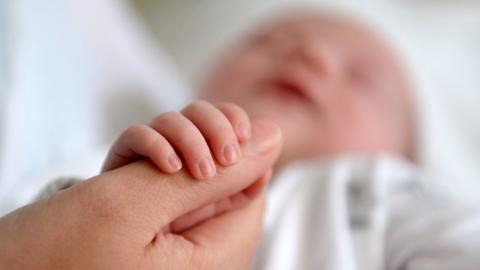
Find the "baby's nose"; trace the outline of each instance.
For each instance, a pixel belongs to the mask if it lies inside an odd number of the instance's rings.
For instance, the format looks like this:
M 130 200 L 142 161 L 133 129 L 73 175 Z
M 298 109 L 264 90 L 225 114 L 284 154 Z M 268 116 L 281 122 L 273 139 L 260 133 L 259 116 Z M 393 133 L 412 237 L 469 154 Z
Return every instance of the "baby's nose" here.
M 292 50 L 292 57 L 298 58 L 297 61 L 301 61 L 303 65 L 304 64 L 308 65 L 314 72 L 320 76 L 327 78 L 335 78 L 338 74 L 339 67 L 338 54 L 335 48 L 331 45 L 325 42 L 320 41 L 316 38 L 306 38 L 299 42 L 293 52 Z

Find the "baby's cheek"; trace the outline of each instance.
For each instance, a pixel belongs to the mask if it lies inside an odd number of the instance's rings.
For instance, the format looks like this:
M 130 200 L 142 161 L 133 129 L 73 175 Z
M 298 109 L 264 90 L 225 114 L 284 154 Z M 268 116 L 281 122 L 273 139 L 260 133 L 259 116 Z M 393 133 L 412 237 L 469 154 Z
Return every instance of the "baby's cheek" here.
M 353 134 L 358 133 L 357 138 L 352 138 L 359 149 L 366 152 L 391 152 L 389 151 L 395 148 L 392 138 L 395 135 L 391 133 L 392 121 L 387 118 L 388 112 L 383 112 L 383 113 L 372 111 L 370 114 L 369 111 L 365 111 L 360 119 L 355 123 L 357 126 L 354 132 L 350 132 Z
M 382 143 L 379 139 L 381 133 L 378 127 L 378 120 L 373 117 L 369 114 L 368 110 L 359 108 L 354 106 L 347 106 L 346 108 L 331 115 L 325 123 L 323 132 L 324 134 L 324 144 L 329 153 L 368 152 L 374 150 L 378 144 Z

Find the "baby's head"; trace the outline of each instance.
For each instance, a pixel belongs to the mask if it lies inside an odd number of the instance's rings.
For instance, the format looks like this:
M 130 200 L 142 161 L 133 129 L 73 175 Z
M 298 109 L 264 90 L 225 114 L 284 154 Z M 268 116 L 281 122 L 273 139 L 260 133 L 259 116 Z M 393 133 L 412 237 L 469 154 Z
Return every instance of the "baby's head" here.
M 239 104 L 254 118 L 268 118 L 280 125 L 284 133 L 285 147 L 280 162 L 284 163 L 292 160 L 341 154 L 367 154 L 388 153 L 411 158 L 413 126 L 409 96 L 409 83 L 401 66 L 392 50 L 377 36 L 367 28 L 352 20 L 317 12 L 315 13 L 302 13 L 280 18 L 254 32 L 234 48 L 222 60 L 208 75 L 201 88 L 203 97 L 211 101 L 225 100 Z

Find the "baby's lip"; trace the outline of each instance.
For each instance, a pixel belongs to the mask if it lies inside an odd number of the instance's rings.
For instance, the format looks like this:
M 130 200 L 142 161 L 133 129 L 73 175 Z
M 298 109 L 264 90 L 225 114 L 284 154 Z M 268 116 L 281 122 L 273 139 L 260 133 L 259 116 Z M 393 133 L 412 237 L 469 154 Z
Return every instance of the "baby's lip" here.
M 279 79 L 276 80 L 271 80 L 273 81 L 269 83 L 270 88 L 274 90 L 275 94 L 285 95 L 287 97 L 294 98 L 305 99 L 306 97 L 303 90 L 295 84 L 285 80 Z
M 274 88 L 283 91 L 292 96 L 295 96 L 309 102 L 315 102 L 315 83 L 314 79 L 308 72 L 298 69 L 289 69 L 282 72 L 280 76 L 272 80 L 272 84 Z

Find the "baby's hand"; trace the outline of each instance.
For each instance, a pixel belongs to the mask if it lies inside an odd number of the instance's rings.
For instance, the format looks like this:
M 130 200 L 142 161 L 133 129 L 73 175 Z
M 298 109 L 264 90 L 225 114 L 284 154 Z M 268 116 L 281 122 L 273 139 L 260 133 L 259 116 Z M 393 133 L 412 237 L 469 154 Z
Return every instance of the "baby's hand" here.
M 138 125 L 132 126 L 122 133 L 111 148 L 103 166 L 102 172 L 115 169 L 137 160 L 142 157 L 147 157 L 162 171 L 166 173 L 175 173 L 182 168 L 182 158 L 193 177 L 199 179 L 205 179 L 214 175 L 216 171 L 212 155 L 219 164 L 226 166 L 234 164 L 239 158 L 241 154 L 239 143 L 248 140 L 250 136 L 250 121 L 246 112 L 238 106 L 230 103 L 219 103 L 214 105 L 204 101 L 195 101 L 180 112 L 170 112 L 162 114 L 152 120 L 149 125 Z

